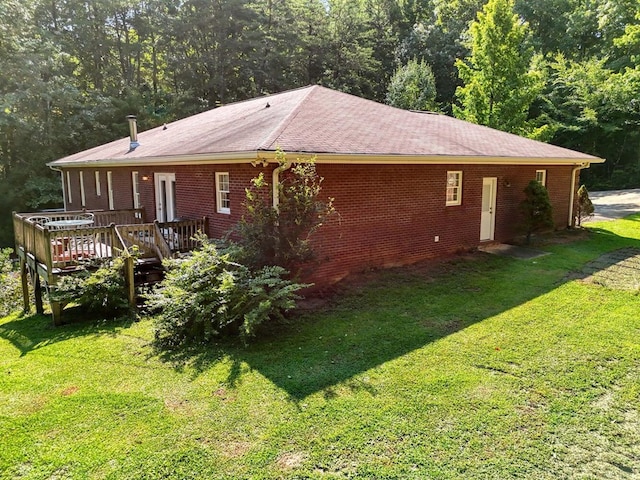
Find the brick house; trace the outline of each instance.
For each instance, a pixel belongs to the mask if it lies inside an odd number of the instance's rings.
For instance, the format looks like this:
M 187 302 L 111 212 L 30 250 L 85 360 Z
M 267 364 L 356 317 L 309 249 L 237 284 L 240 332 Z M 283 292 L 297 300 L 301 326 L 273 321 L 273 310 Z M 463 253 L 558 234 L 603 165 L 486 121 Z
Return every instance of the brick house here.
M 560 229 L 572 224 L 574 195 L 581 169 L 605 160 L 441 115 L 401 110 L 316 85 L 231 104 L 137 134 L 134 118 L 130 118 L 131 136 L 51 162 L 48 166 L 61 172 L 66 210 L 144 208 L 146 221 L 207 216 L 209 237 L 222 236 L 241 218 L 245 187 L 261 172 L 277 183 L 280 173 L 274 156 L 278 147 L 286 152 L 288 161 L 315 156 L 317 171 L 324 178 L 322 194 L 333 198 L 337 214 L 318 230 L 313 238 L 318 264 L 306 280 L 329 285 L 352 272 L 370 268 L 400 265 L 475 247 L 484 242 L 507 241 L 517 236 L 518 204 L 523 198 L 523 189 L 531 179 L 539 179 L 547 188 L 553 205 L 555 225 Z

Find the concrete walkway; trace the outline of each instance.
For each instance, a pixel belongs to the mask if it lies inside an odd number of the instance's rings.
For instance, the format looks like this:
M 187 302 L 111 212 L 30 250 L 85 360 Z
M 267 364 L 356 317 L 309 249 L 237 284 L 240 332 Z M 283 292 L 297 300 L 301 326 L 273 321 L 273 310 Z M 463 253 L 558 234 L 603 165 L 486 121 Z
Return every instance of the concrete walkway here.
M 582 223 L 590 222 L 610 220 L 624 217 L 631 214 L 640 212 L 640 189 L 630 189 L 628 190 L 602 191 L 596 192 L 589 192 L 590 198 L 595 208 L 595 215 Z

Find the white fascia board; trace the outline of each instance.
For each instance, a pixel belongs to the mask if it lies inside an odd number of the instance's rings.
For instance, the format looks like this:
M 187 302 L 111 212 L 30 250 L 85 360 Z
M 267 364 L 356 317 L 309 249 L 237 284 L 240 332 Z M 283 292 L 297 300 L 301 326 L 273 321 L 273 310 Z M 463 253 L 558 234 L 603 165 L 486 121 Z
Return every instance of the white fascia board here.
M 255 162 L 258 156 L 256 151 L 242 152 L 208 154 L 182 155 L 159 157 L 147 157 L 127 159 L 128 158 L 107 159 L 75 160 L 71 161 L 57 160 L 46 164 L 52 169 L 67 168 L 92 167 L 96 168 L 107 167 L 123 167 L 185 165 L 221 164 L 246 163 Z
M 540 166 L 569 165 L 581 165 L 587 167 L 592 163 L 602 163 L 606 160 L 596 157 L 557 158 L 539 157 L 504 157 L 435 155 L 431 156 L 417 155 L 340 154 L 286 151 L 287 158 L 306 159 L 315 158 L 315 163 L 332 164 L 366 164 L 419 165 L 423 164 L 446 165 L 456 164 L 465 165 L 536 165 Z M 78 160 L 70 161 L 59 160 L 46 164 L 51 168 L 116 167 L 163 166 L 192 165 L 258 163 L 276 163 L 276 152 L 268 151 L 248 151 L 241 152 L 153 157 L 127 159 L 123 158 L 113 159 Z
M 592 163 L 604 163 L 605 160 L 597 157 L 571 158 L 525 157 L 498 157 L 476 156 L 456 156 L 438 155 L 434 156 L 414 155 L 377 155 L 355 154 L 333 154 L 287 151 L 286 155 L 290 162 L 293 157 L 303 160 L 315 159 L 315 163 L 321 164 L 374 164 L 419 165 L 423 164 L 446 165 L 458 164 L 481 165 L 535 165 L 546 166 L 569 165 L 581 165 L 587 167 Z M 269 152 L 260 152 L 259 159 L 266 162 L 275 162 L 275 153 Z

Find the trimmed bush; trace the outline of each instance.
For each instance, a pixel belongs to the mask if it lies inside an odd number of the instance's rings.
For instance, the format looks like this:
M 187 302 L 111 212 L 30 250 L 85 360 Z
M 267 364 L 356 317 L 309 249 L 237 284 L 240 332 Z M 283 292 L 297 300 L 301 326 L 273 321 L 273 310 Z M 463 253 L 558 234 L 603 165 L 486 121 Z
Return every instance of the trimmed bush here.
M 293 282 L 284 278 L 288 272 L 280 266 L 267 266 L 254 271 L 232 260 L 229 252 L 221 253 L 212 241 L 201 237 L 202 247 L 184 259 L 167 262 L 168 273 L 162 283 L 147 296 L 148 306 L 159 313 L 155 316 L 155 336 L 157 344 L 162 347 L 174 348 L 187 343 L 207 343 L 219 335 L 238 334 L 246 342 L 267 322 L 284 319 L 283 313 L 295 307 L 295 301 L 300 298 L 296 292 L 307 285 Z
M 78 274 L 62 277 L 55 286 L 51 288 L 49 295 L 51 300 L 62 304 L 75 303 L 83 306 L 87 311 L 101 315 L 114 317 L 132 313 L 128 301 L 124 270 L 124 257 L 117 257 L 103 264 L 93 271 L 85 270 Z

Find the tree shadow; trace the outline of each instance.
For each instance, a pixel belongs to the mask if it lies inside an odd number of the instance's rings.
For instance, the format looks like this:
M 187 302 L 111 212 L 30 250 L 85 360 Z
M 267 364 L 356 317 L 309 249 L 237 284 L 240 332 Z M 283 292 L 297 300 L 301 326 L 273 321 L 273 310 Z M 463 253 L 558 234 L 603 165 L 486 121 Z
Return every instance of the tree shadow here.
M 378 395 L 379 382 L 369 382 L 369 376 L 382 374 L 374 370 L 390 361 L 411 362 L 410 353 L 544 294 L 575 278 L 565 274 L 568 270 L 580 271 L 587 262 L 605 252 L 627 247 L 640 248 L 640 240 L 622 237 L 608 229 L 590 229 L 592 238 L 573 244 L 550 244 L 548 249 L 552 254 L 536 259 L 523 260 L 496 256 L 481 252 L 461 255 L 453 258 L 365 274 L 338 287 L 340 292 L 317 304 L 314 311 L 294 314 L 287 325 L 272 326 L 247 347 L 234 340 L 220 341 L 213 345 L 195 346 L 174 351 L 155 351 L 151 353 L 175 369 L 196 377 L 221 361 L 230 364 L 224 386 L 235 389 L 243 380 L 248 370 L 259 373 L 287 394 L 290 400 L 296 403 L 313 394 L 320 393 L 328 400 L 346 392 L 364 392 L 373 396 Z M 72 338 L 100 335 L 117 335 L 134 321 L 130 319 L 97 322 L 86 320 L 79 311 L 78 318 L 63 326 L 53 327 L 49 316 L 30 315 L 0 324 L 0 336 L 8 340 L 24 355 L 39 348 Z
M 367 382 L 367 372 L 389 361 L 397 360 L 409 353 L 552 291 L 573 278 L 554 268 L 563 251 L 576 250 L 571 243 L 551 246 L 552 255 L 534 259 L 518 259 L 499 257 L 479 252 L 461 256 L 445 262 L 400 268 L 378 273 L 374 279 L 359 286 L 345 288 L 345 292 L 328 308 L 302 319 L 300 324 L 291 327 L 281 335 L 272 335 L 245 349 L 234 349 L 232 355 L 269 379 L 296 401 L 320 391 L 329 398 L 338 390 L 366 391 L 375 396 L 376 392 Z M 592 234 L 594 241 L 581 242 L 584 256 L 599 256 L 598 245 L 604 238 L 607 251 L 622 249 L 617 257 L 629 260 L 640 246 L 640 240 L 622 237 L 604 229 L 595 229 Z M 572 271 L 582 269 L 584 262 L 576 257 L 573 261 Z
M 87 313 L 80 307 L 70 307 L 65 317 L 65 324 L 58 326 L 54 326 L 50 315 L 44 314 L 23 314 L 5 323 L 0 324 L 0 337 L 8 341 L 20 352 L 21 357 L 33 351 L 60 342 L 79 337 L 87 337 L 99 335 L 117 335 L 119 331 L 128 327 L 136 320 L 131 316 L 97 320 L 93 318 L 87 318 Z

